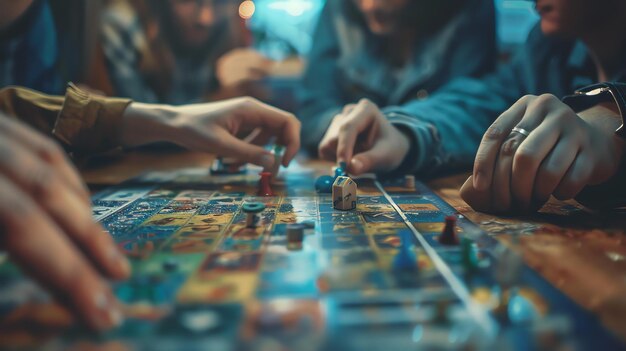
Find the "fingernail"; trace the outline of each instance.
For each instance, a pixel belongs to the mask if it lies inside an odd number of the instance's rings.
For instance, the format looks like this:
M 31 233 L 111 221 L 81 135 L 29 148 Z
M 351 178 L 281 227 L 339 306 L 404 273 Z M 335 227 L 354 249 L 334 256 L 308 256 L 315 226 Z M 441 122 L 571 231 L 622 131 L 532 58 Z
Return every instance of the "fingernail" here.
M 111 322 L 112 326 L 117 327 L 124 323 L 124 317 L 121 311 L 118 307 L 115 307 L 110 310 L 109 315 L 109 319 Z
M 351 163 L 352 173 L 359 173 L 361 172 L 363 167 L 363 163 L 360 160 L 356 159 L 352 159 Z
M 124 276 L 128 276 L 131 272 L 131 268 L 127 258 L 123 255 L 117 247 L 113 246 L 109 249 L 108 256 L 113 265 L 117 266 L 120 271 Z
M 116 327 L 122 324 L 124 319 L 123 315 L 116 302 L 104 292 L 101 291 L 95 295 L 95 305 L 101 313 L 95 319 L 95 323 L 97 328 L 101 330 L 107 329 L 112 327 Z

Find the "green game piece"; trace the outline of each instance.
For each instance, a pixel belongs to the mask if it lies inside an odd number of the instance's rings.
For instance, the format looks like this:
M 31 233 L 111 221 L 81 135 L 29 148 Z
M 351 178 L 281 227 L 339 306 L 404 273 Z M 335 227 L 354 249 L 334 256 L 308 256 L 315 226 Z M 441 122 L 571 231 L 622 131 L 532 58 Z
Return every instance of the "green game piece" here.
M 466 270 L 474 270 L 479 267 L 479 259 L 477 253 L 477 249 L 475 243 L 470 239 L 463 236 L 461 240 L 462 252 L 462 263 Z
M 249 202 L 244 204 L 243 204 L 242 208 L 245 213 L 259 213 L 265 210 L 265 206 L 263 203 L 257 202 Z

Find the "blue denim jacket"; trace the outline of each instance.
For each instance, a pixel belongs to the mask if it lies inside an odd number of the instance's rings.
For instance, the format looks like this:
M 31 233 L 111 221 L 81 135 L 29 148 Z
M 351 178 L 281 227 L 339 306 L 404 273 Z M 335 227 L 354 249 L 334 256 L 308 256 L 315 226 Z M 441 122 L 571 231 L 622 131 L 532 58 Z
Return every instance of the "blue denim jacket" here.
M 302 146 L 314 152 L 334 116 L 347 104 L 356 102 L 362 98 L 368 98 L 381 107 L 400 105 L 411 102 L 416 96 L 426 96 L 454 78 L 462 76 L 479 76 L 493 69 L 496 56 L 494 7 L 492 0 L 467 0 L 464 6 L 434 35 L 416 41 L 412 61 L 403 71 L 397 72 L 376 52 L 381 40 L 373 36 L 365 24 L 354 21 L 347 11 L 343 0 L 329 0 L 322 12 L 313 40 L 313 44 L 299 94 L 299 117 L 303 123 Z
M 426 100 L 415 100 L 406 104 L 386 108 L 385 114 L 393 124 L 410 132 L 413 137 L 413 146 L 403 168 L 396 172 L 409 173 L 417 173 L 421 176 L 427 176 L 447 170 L 462 168 L 470 168 L 482 136 L 487 129 L 498 116 L 524 95 L 549 93 L 561 97 L 572 93 L 578 88 L 597 82 L 597 72 L 585 46 L 580 41 L 565 41 L 545 36 L 537 25 L 531 32 L 524 46 L 510 62 L 481 79 L 469 78 L 460 78 L 450 83 Z M 611 80 L 624 82 L 626 77 L 626 60 L 623 69 Z

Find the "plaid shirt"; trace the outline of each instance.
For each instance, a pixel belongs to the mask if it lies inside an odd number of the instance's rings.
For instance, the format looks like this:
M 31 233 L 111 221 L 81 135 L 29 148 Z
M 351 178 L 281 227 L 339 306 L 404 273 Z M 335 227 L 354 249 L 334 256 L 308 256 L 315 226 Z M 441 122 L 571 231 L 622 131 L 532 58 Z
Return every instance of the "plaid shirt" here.
M 101 31 L 101 40 L 109 71 L 116 95 L 130 98 L 136 101 L 150 103 L 184 104 L 205 101 L 210 93 L 218 88 L 218 83 L 215 76 L 214 66 L 222 47 L 221 43 L 213 43 L 210 51 L 203 60 L 191 60 L 175 56 L 170 79 L 170 84 L 165 94 L 159 94 L 151 84 L 148 75 L 140 69 L 141 63 L 152 59 L 144 55 L 150 55 L 144 29 L 132 6 L 125 1 L 115 1 L 106 10 L 103 15 Z
M 0 33 L 0 88 L 9 85 L 19 85 L 35 89 L 52 94 L 58 94 L 62 92 L 63 88 L 58 68 L 58 58 L 57 37 L 51 12 L 47 1 L 41 0 L 34 2 L 24 15 L 8 28 Z

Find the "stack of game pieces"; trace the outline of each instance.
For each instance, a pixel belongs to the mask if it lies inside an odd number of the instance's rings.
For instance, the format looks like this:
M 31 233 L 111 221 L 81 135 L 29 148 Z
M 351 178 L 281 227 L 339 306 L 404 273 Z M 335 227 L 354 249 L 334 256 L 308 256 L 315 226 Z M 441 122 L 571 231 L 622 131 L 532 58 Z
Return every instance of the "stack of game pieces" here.
M 346 176 L 338 176 L 333 184 L 332 189 L 332 194 L 333 208 L 339 210 L 353 210 L 356 208 L 357 200 L 357 186 L 355 182 L 350 178 Z
M 459 242 L 456 231 L 456 226 L 457 218 L 454 216 L 446 216 L 445 219 L 445 226 L 439 238 L 439 242 L 443 245 L 459 245 Z
M 304 236 L 304 226 L 301 224 L 289 224 L 286 229 L 287 241 L 287 248 L 290 250 L 299 250 L 302 248 L 302 244 Z
M 261 172 L 260 175 L 261 177 L 259 183 L 259 188 L 257 194 L 257 196 L 274 196 L 273 192 L 271 188 L 271 180 L 272 174 L 269 172 Z
M 260 218 L 259 213 L 265 210 L 265 204 L 258 202 L 249 202 L 242 205 L 243 212 L 247 214 L 246 221 L 246 228 L 255 229 L 258 225 Z
M 415 176 L 411 175 L 405 175 L 405 185 L 404 183 L 405 188 L 411 189 L 415 189 Z

